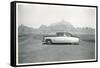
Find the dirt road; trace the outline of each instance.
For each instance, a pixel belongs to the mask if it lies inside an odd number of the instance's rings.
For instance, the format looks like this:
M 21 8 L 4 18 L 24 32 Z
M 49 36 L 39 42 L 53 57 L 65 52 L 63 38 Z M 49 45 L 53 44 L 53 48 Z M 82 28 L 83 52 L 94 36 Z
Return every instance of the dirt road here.
M 57 61 L 61 61 L 74 60 L 78 60 L 89 59 L 93 59 L 95 58 L 94 54 L 95 56 L 95 43 L 93 42 L 80 41 L 80 44 L 79 45 L 63 44 L 54 44 L 50 45 L 42 44 L 41 40 L 30 38 L 29 39 L 22 41 L 24 42 L 19 42 L 18 45 L 18 53 L 19 63 L 28 63 L 43 62 Z

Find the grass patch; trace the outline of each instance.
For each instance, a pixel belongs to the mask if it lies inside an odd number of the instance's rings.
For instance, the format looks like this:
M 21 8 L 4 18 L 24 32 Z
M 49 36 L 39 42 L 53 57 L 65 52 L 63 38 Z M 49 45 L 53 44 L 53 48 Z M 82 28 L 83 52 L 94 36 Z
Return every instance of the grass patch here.
M 82 34 L 78 36 L 80 37 L 80 39 L 87 42 L 95 42 L 95 35 L 93 34 Z

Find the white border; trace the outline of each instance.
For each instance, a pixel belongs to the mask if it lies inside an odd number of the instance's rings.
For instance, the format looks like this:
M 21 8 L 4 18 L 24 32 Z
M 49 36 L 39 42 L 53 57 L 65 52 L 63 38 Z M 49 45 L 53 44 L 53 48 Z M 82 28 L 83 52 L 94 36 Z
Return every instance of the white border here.
M 88 59 L 80 60 L 76 60 L 64 61 L 55 61 L 47 62 L 43 62 L 31 63 L 23 63 L 19 64 L 18 61 L 18 6 L 17 5 L 20 3 L 16 3 L 16 61 L 16 65 L 27 65 L 34 64 L 32 65 L 39 64 L 46 64 L 50 63 L 48 64 L 53 63 L 61 63 L 74 62 L 80 62 L 84 61 L 82 62 L 87 61 L 96 61 L 97 54 L 96 56 L 97 52 L 96 54 L 97 50 L 96 52 L 97 45 L 96 40 L 97 42 L 96 36 L 97 35 L 95 30 L 95 58 L 96 59 L 90 59 L 86 60 Z M 21 3 L 24 4 L 30 4 L 28 3 Z M 97 27 L 95 26 L 96 28 L 94 29 L 97 30 Z M 97 26 L 97 22 L 95 22 L 96 24 Z M 97 17 L 96 15 L 95 19 Z M 91 7 L 90 6 L 90 8 L 91 8 Z M 96 11 L 97 11 L 97 10 L 96 9 Z M 97 13 L 96 12 L 96 14 L 97 14 Z
M 16 26 L 16 65 L 18 65 L 18 8 L 17 4 L 19 3 L 16 3 L 16 24 L 15 22 Z

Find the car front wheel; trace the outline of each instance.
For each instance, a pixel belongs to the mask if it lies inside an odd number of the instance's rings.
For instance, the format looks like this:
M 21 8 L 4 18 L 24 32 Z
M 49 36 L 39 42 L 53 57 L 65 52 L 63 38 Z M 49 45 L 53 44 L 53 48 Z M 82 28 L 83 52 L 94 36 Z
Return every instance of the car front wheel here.
M 52 44 L 52 41 L 50 40 L 46 40 L 47 45 L 48 44 Z

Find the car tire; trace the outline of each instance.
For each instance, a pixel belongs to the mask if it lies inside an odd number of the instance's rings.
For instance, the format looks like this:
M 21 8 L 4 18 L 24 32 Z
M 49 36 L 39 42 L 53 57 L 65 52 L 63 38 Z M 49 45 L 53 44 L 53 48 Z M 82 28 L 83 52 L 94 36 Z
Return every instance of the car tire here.
M 49 39 L 47 39 L 46 42 L 48 44 L 52 44 L 52 41 Z
M 79 43 L 74 43 L 75 45 L 79 45 Z

